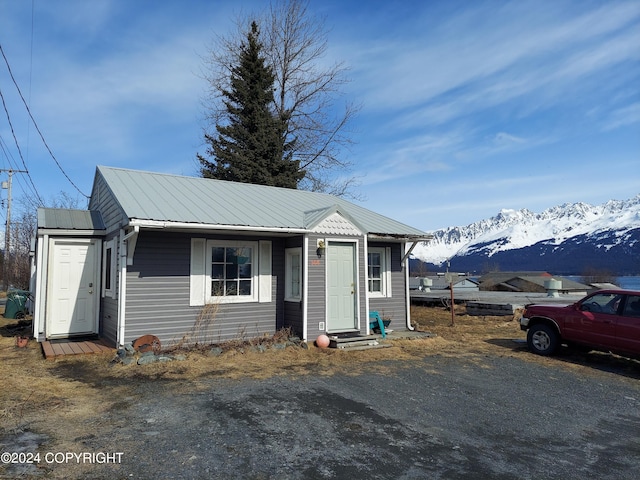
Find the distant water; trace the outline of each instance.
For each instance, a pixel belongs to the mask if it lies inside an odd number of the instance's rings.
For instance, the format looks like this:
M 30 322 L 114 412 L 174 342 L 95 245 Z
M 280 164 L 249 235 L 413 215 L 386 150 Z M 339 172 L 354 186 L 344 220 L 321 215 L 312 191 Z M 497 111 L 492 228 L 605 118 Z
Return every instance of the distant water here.
M 617 277 L 615 282 L 619 287 L 623 289 L 636 290 L 640 290 L 640 276 L 620 276 L 622 277 Z M 577 282 L 582 282 L 582 277 L 578 276 L 566 276 L 566 278 L 573 280 Z
M 640 290 L 640 276 L 624 276 L 622 277 L 617 277 L 617 285 L 624 289 L 635 290 Z

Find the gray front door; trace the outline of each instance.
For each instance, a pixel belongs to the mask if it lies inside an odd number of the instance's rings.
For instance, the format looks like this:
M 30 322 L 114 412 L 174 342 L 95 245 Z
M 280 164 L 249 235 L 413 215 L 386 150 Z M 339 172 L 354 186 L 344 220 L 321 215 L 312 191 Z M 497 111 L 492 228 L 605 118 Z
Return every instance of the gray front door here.
M 338 332 L 358 330 L 356 314 L 357 285 L 356 272 L 356 244 L 344 242 L 328 242 L 326 257 L 327 267 L 327 332 Z

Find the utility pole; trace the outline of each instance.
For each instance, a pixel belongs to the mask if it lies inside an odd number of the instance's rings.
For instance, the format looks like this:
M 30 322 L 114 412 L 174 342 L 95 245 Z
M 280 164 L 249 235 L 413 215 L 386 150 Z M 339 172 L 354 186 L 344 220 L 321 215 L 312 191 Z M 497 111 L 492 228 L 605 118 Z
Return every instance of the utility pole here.
M 10 255 L 10 249 L 11 235 L 10 231 L 11 225 L 11 214 L 12 192 L 12 177 L 14 173 L 29 173 L 25 170 L 0 169 L 0 172 L 8 172 L 8 182 L 2 182 L 2 189 L 6 188 L 8 190 L 7 199 L 7 214 L 6 218 L 5 241 L 4 270 L 3 281 L 4 279 L 4 288 L 8 289 L 9 276 L 8 272 Z

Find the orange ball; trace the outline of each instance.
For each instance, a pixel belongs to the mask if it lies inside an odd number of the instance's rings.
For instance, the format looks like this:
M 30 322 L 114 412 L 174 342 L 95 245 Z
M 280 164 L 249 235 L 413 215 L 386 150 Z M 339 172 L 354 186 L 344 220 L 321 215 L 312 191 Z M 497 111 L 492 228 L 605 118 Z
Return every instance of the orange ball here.
M 318 347 L 324 349 L 328 347 L 329 347 L 330 341 L 329 337 L 324 334 L 320 334 L 317 338 L 315 342 Z

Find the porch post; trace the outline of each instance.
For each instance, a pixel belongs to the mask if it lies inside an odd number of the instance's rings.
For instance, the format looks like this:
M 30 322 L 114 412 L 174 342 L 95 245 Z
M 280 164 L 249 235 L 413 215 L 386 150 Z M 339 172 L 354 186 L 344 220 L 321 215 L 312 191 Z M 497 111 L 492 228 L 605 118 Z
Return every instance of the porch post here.
M 118 319 L 117 342 L 117 346 L 121 347 L 124 346 L 125 330 L 126 283 L 127 267 L 127 243 L 125 240 L 125 233 L 124 229 L 121 229 L 119 235 L 119 248 L 118 263 L 119 261 L 117 294 L 118 304 Z

